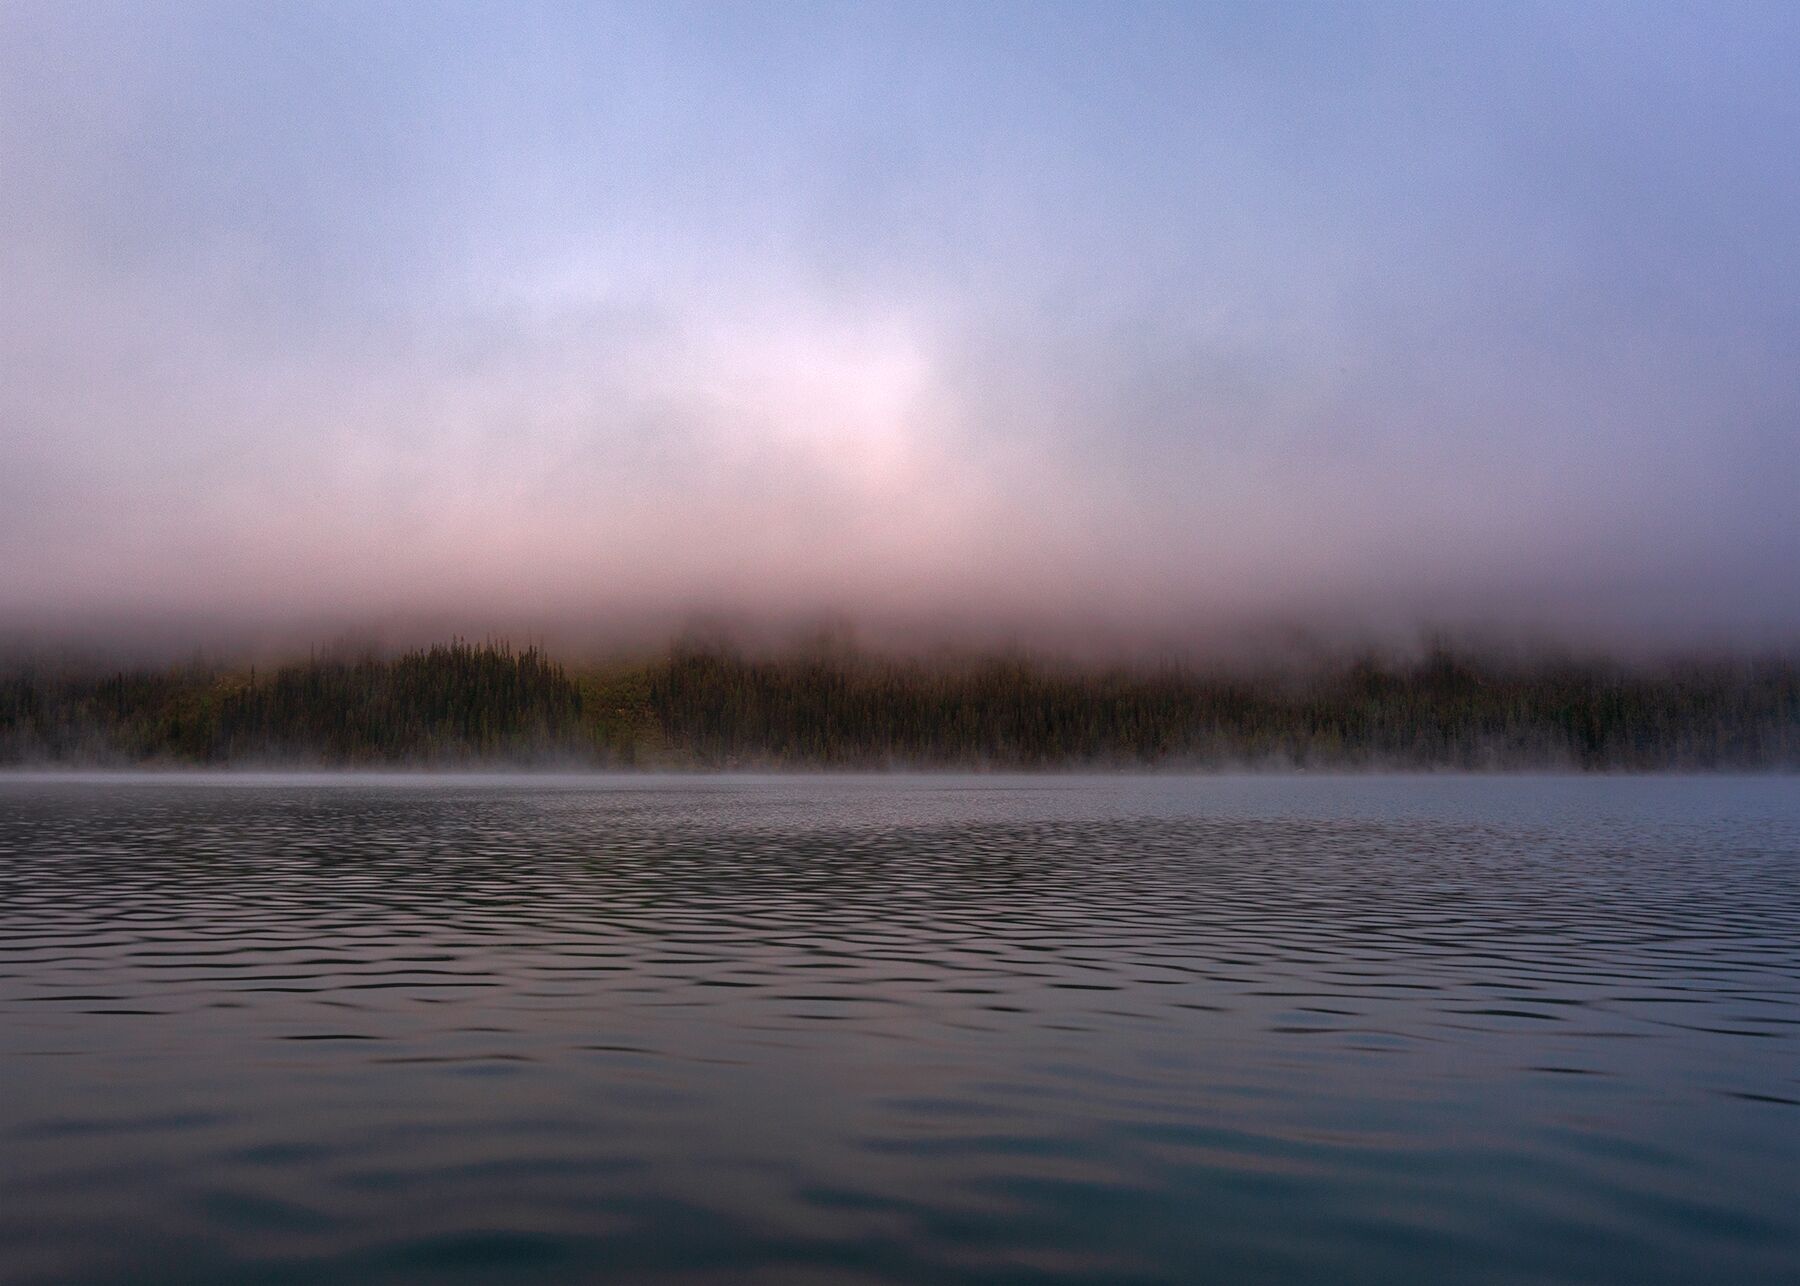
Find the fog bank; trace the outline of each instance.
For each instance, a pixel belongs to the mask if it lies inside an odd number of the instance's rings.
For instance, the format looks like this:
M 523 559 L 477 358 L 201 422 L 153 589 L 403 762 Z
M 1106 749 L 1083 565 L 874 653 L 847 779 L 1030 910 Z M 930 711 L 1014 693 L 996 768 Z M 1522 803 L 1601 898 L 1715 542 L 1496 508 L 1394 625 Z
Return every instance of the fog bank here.
M 332 638 L 544 637 L 564 651 L 650 645 L 703 619 L 777 635 L 846 620 L 876 640 L 1135 652 L 1408 637 L 1430 627 L 1625 649 L 1760 646 L 1800 637 L 1800 255 L 1800 97 L 1790 71 L 1800 20 L 1789 6 L 1230 7 L 940 6 L 729 9 L 326 5 L 285 10 L 17 3 L 0 20 L 0 634 L 56 647 L 289 649 Z

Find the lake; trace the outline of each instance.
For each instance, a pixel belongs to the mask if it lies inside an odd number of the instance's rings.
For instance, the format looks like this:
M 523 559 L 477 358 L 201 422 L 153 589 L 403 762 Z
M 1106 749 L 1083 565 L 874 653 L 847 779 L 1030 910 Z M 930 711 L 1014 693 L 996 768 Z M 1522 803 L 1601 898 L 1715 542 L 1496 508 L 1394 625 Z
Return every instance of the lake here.
M 10 1282 L 515 1282 L 1793 1282 L 1800 1262 L 1800 779 L 1715 777 L 305 777 L 233 776 L 0 779 L 0 1278 Z

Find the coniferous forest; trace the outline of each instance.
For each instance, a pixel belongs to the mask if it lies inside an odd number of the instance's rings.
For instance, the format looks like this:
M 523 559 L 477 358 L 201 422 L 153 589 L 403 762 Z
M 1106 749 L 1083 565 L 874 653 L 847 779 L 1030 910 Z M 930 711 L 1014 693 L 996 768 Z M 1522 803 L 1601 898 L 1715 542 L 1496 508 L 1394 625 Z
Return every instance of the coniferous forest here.
M 0 675 L 0 763 L 12 765 L 481 766 L 697 768 L 1404 767 L 1660 770 L 1800 768 L 1800 664 L 1786 659 L 1693 661 L 1650 668 L 1595 660 L 1492 661 L 1437 648 L 1409 660 L 1349 659 L 1308 672 L 1250 676 L 1185 667 L 1076 669 L 1013 655 L 930 661 L 826 649 L 755 658 L 723 647 L 681 646 L 648 660 L 569 668 L 538 649 L 458 642 L 397 655 L 311 660 L 262 669 L 205 663 L 110 672 L 14 661 Z

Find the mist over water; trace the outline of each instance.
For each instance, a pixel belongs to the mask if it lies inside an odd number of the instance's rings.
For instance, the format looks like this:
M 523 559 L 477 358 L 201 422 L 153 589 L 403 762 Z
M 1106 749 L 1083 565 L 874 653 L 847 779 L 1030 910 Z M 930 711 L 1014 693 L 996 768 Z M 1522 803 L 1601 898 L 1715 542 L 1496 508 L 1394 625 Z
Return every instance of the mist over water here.
M 1140 1283 L 1800 1282 L 1800 791 L 1755 771 L 1800 765 L 1800 5 L 1703 3 L 814 3 L 0 0 L 0 764 L 236 768 L 221 776 L 0 774 L 0 1280 L 50 1282 Z M 956 770 L 935 776 L 707 776 L 745 766 Z M 408 768 L 389 777 L 241 772 L 268 765 Z M 446 774 L 505 763 L 538 776 Z

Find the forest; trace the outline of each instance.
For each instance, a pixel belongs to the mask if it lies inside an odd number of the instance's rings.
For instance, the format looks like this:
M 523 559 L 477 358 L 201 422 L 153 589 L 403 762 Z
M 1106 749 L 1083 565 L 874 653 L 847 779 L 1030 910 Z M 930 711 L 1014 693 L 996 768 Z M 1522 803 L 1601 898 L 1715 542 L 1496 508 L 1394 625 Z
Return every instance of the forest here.
M 1356 655 L 1303 672 L 1211 671 L 1191 665 L 1080 667 L 1015 654 L 925 659 L 821 648 L 752 656 L 724 646 L 679 645 L 653 657 L 570 667 L 537 648 L 459 641 L 393 655 L 311 658 L 262 669 L 202 661 L 160 668 L 106 669 L 19 659 L 0 667 L 0 763 L 12 766 L 514 766 L 685 769 L 752 768 L 1400 768 L 1628 770 L 1800 768 L 1800 664 L 1789 658 L 1694 659 L 1651 666 L 1596 659 L 1500 660 L 1435 646 L 1407 659 Z

